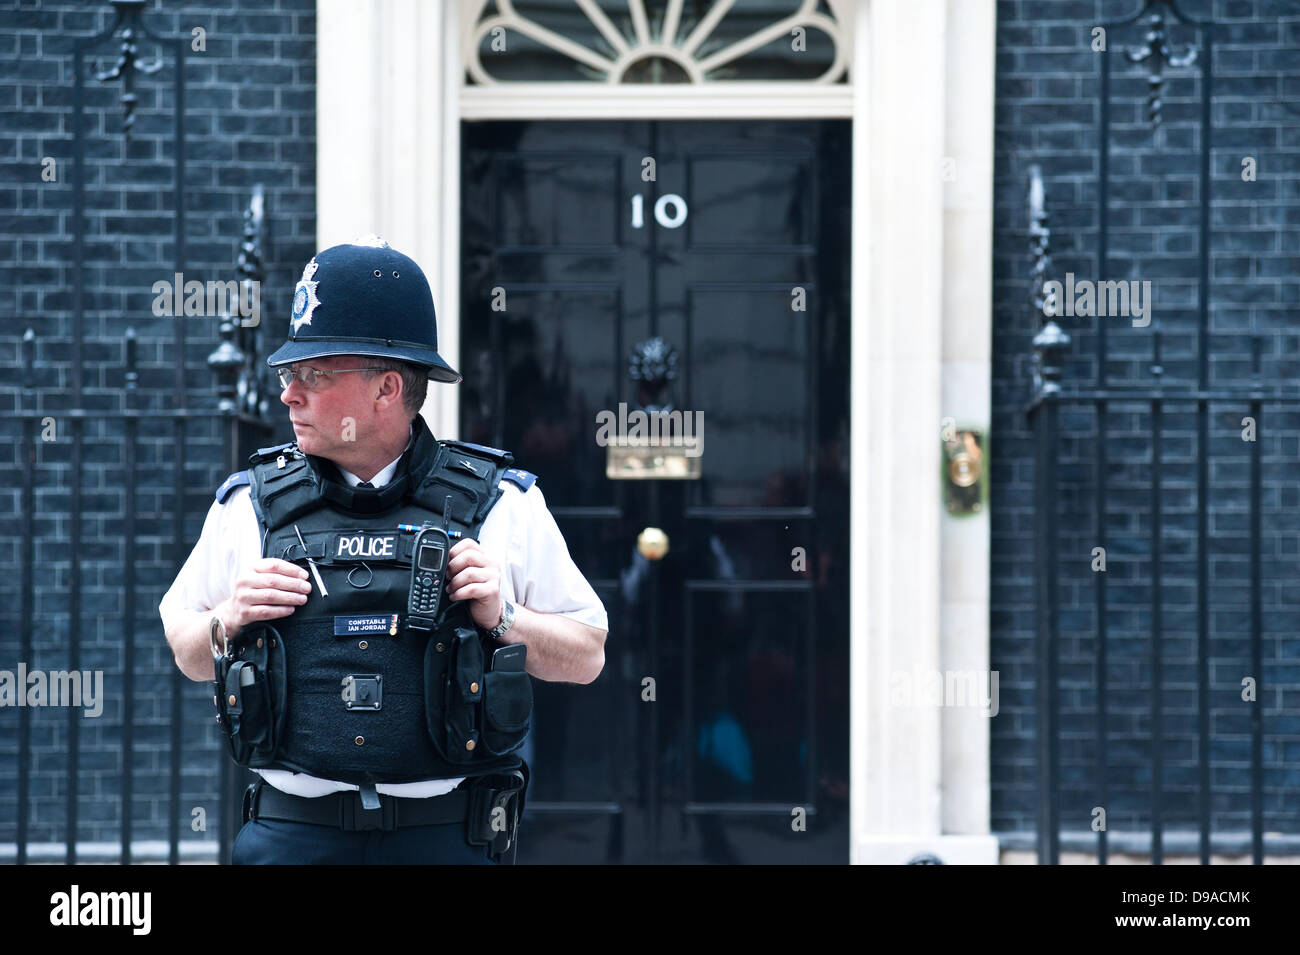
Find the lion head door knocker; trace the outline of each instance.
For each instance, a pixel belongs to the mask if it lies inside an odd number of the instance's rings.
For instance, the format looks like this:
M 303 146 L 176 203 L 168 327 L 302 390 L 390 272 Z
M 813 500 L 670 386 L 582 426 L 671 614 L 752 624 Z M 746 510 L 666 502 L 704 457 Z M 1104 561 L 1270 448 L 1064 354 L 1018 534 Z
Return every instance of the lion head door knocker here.
M 678 377 L 678 354 L 676 349 L 662 338 L 657 336 L 636 343 L 628 354 L 627 371 L 629 379 L 636 384 L 636 399 L 638 408 L 646 412 L 672 411 L 672 403 L 663 401 L 663 391 Z
M 694 415 L 675 409 L 666 391 L 678 375 L 678 351 L 661 337 L 656 336 L 636 343 L 629 352 L 627 368 L 628 377 L 635 387 L 635 408 L 629 413 L 626 402 L 620 402 L 617 413 L 605 411 L 598 414 L 598 441 L 607 447 L 606 476 L 611 479 L 697 479 L 701 476 L 699 445 Z

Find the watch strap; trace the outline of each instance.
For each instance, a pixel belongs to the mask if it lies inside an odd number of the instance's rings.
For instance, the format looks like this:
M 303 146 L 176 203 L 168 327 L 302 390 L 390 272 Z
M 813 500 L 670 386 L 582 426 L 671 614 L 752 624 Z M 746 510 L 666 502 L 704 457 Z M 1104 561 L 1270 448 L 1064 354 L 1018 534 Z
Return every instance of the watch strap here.
M 488 634 L 494 638 L 498 638 L 505 634 L 513 625 L 515 615 L 513 606 L 508 600 L 503 600 L 502 618 L 499 624 L 492 629 L 488 630 Z

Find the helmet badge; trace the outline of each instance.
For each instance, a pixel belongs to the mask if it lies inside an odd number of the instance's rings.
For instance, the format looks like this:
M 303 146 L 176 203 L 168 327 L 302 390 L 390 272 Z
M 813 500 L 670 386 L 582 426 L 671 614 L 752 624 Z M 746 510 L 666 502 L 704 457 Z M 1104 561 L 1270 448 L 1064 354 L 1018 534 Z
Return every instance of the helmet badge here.
M 311 280 L 318 267 L 314 256 L 304 269 L 301 280 L 297 285 L 293 302 L 291 325 L 291 334 L 296 333 L 303 324 L 310 324 L 312 312 L 320 303 L 316 295 L 317 282 Z

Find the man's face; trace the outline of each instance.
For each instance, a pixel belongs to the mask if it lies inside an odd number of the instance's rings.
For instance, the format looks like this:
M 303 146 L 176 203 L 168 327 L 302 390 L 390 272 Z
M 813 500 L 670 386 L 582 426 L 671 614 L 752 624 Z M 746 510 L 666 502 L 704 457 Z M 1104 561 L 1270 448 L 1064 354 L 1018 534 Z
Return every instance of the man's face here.
M 371 393 L 376 383 L 363 372 L 349 372 L 344 374 L 319 376 L 314 386 L 309 388 L 296 378 L 282 392 L 280 400 L 289 407 L 290 418 L 299 447 L 303 452 L 333 460 L 348 459 L 356 453 L 359 439 L 368 433 L 375 413 L 375 404 Z M 378 363 L 375 359 L 366 356 L 344 355 L 311 359 L 290 365 L 295 370 L 310 366 L 320 370 L 364 368 Z

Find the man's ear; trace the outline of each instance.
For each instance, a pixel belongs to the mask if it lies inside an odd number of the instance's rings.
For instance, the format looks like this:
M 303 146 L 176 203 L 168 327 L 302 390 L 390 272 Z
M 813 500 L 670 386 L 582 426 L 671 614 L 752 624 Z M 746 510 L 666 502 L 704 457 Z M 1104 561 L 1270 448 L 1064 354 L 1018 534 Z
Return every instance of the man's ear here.
M 371 381 L 375 401 L 381 404 L 381 408 L 388 408 L 393 404 L 402 402 L 402 390 L 403 384 L 400 374 L 394 371 L 386 371 Z

